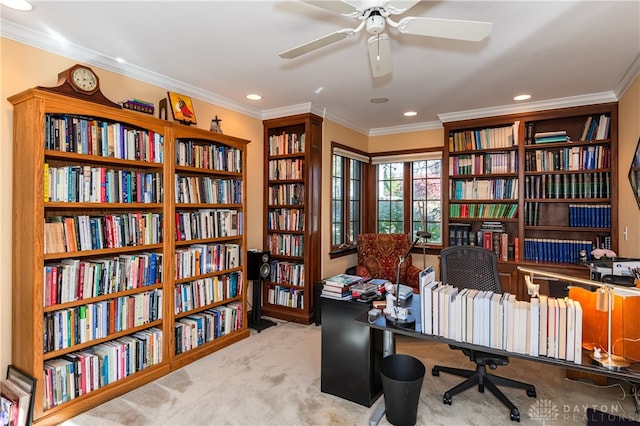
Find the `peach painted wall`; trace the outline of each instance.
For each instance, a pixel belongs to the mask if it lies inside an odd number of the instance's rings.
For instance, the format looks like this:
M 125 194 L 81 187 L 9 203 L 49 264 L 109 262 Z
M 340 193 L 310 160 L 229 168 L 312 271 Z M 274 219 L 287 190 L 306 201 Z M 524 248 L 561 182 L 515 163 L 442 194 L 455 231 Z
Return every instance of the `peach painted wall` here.
M 640 208 L 637 204 L 628 178 L 629 168 L 640 139 L 640 76 L 638 76 L 628 89 L 624 93 L 619 102 L 619 153 L 618 157 L 619 201 L 619 256 L 640 258 Z M 626 227 L 627 234 L 626 240 L 624 232 Z

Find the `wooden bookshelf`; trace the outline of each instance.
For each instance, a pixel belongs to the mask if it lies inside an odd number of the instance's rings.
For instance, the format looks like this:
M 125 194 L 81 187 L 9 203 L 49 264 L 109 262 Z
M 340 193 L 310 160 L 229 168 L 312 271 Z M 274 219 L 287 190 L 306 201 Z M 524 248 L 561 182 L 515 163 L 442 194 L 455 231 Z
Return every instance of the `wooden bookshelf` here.
M 244 281 L 245 271 L 241 260 L 228 267 L 178 280 L 174 274 L 176 252 L 193 244 L 236 244 L 240 254 L 246 246 L 244 214 L 246 147 L 248 141 L 187 127 L 134 112 L 97 104 L 32 88 L 9 98 L 14 108 L 13 191 L 13 211 L 12 364 L 39 380 L 35 391 L 34 422 L 44 424 L 55 424 L 164 375 L 185 364 L 248 336 Z M 208 308 L 237 305 L 241 312 L 237 327 L 218 337 L 176 355 L 175 323 L 184 317 L 201 314 Z M 234 236 L 176 240 L 176 213 L 182 209 L 192 212 L 201 209 L 222 209 L 241 213 L 236 224 L 240 231 Z M 176 202 L 176 176 L 180 175 L 235 180 L 241 195 L 232 203 L 215 201 L 185 205 Z M 191 280 L 231 275 L 238 276 L 238 293 L 176 313 L 175 286 L 189 284 Z M 237 150 L 240 168 L 232 171 L 176 164 L 176 143 L 181 140 L 197 140 L 199 144 Z M 130 361 L 110 370 L 104 368 L 107 359 L 123 355 Z M 63 382 L 50 379 L 48 370 L 70 379 Z M 110 371 L 108 376 L 91 378 L 90 369 L 95 372 Z M 212 182 L 199 179 L 201 189 L 206 190 Z
M 618 249 L 617 103 L 600 104 L 445 123 L 445 179 L 442 188 L 450 195 L 444 199 L 444 228 L 449 233 L 444 245 L 467 243 L 477 244 L 478 231 L 487 227 L 486 222 L 494 222 L 507 243 L 507 251 L 502 244 L 488 246 L 499 253 L 503 282 L 516 293 L 522 285 L 522 277 L 517 274 L 515 266 L 522 264 L 547 270 L 562 270 L 588 278 L 588 269 L 579 263 L 579 250 L 585 250 L 589 260 L 592 247 Z M 498 206 L 512 206 L 516 213 L 503 215 Z M 500 165 L 498 169 L 488 160 L 495 157 Z
M 264 171 L 265 192 L 264 197 L 264 220 L 265 250 L 271 253 L 271 276 L 264 284 L 262 314 L 268 316 L 308 324 L 313 321 L 315 308 L 313 293 L 314 283 L 320 279 L 320 255 L 321 168 L 322 118 L 312 114 L 302 114 L 264 121 L 265 164 Z

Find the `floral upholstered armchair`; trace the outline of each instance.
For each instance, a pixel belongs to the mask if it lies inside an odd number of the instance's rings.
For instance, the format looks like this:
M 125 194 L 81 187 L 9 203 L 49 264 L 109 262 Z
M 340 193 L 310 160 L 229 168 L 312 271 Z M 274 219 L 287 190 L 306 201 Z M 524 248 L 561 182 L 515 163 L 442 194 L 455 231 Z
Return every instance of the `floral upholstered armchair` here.
M 405 255 L 411 244 L 411 242 L 407 234 L 397 234 L 370 233 L 359 235 L 357 241 L 357 258 L 356 275 L 368 278 L 382 278 L 396 284 L 398 264 L 402 256 Z M 400 272 L 400 283 L 413 287 L 414 293 L 419 293 L 419 277 L 420 269 L 412 265 L 412 256 L 408 255 L 401 267 Z

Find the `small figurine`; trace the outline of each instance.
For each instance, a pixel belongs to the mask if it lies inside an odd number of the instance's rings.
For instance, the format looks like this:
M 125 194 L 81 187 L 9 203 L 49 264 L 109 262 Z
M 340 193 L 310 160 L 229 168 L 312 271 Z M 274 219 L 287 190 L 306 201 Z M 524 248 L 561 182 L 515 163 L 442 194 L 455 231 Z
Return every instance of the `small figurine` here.
M 216 133 L 224 134 L 220 126 L 221 118 L 220 120 L 217 116 L 217 114 L 213 120 L 212 118 L 210 130 Z

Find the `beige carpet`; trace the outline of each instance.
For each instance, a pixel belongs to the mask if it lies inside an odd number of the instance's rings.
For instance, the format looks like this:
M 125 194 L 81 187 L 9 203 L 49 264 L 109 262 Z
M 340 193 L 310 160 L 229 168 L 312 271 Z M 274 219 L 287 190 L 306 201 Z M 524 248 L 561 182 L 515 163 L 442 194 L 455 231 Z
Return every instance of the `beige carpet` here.
M 366 407 L 320 392 L 320 358 L 321 326 L 280 323 L 233 345 L 67 421 L 64 425 L 357 425 L 367 425 L 375 406 Z M 631 396 L 625 397 L 621 386 L 598 387 L 586 382 L 575 382 L 564 379 L 564 369 L 512 358 L 509 366 L 499 367 L 496 373 L 535 384 L 538 399 L 528 398 L 523 390 L 505 389 L 505 394 L 520 408 L 522 425 L 547 425 L 586 424 L 586 409 L 590 407 L 629 418 L 638 419 Z M 439 377 L 431 377 L 431 368 L 435 363 L 471 368 L 471 364 L 461 352 L 451 350 L 445 345 L 401 337 L 397 343 L 397 352 L 410 354 L 420 359 L 427 369 L 421 393 L 417 421 L 418 425 L 494 425 L 517 424 L 510 421 L 508 410 L 488 391 L 482 394 L 472 389 L 454 397 L 452 406 L 442 404 L 442 395 L 449 388 L 460 382 L 460 378 L 442 373 Z M 390 425 L 384 418 L 379 425 Z

